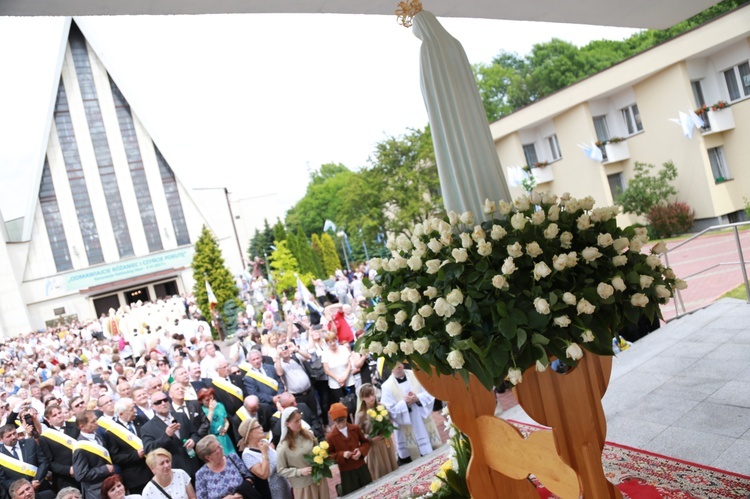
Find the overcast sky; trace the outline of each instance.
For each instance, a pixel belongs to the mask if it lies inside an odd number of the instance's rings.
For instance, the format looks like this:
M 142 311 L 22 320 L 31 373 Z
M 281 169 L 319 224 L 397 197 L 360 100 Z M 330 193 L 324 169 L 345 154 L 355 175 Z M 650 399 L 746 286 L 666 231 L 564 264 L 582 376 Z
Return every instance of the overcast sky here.
M 179 178 L 189 187 L 227 186 L 234 199 L 265 197 L 257 206 L 257 220 L 274 220 L 304 195 L 309 171 L 326 162 L 342 163 L 354 170 L 366 165 L 376 143 L 387 136 L 403 134 L 408 127 L 422 127 L 428 122 L 419 86 L 419 50 L 421 42 L 391 16 L 297 15 L 246 14 L 242 15 L 77 18 L 81 29 Z M 23 215 L 30 200 L 38 195 L 37 172 L 43 162 L 47 137 L 43 131 L 52 110 L 50 100 L 58 83 L 57 60 L 64 37 L 62 18 L 0 18 L 0 66 L 4 75 L 0 83 L 0 208 L 6 221 Z M 593 39 L 624 39 L 636 30 L 588 26 L 467 19 L 440 19 L 447 30 L 463 44 L 471 63 L 487 62 L 502 49 L 525 55 L 532 45 L 556 37 L 582 45 Z

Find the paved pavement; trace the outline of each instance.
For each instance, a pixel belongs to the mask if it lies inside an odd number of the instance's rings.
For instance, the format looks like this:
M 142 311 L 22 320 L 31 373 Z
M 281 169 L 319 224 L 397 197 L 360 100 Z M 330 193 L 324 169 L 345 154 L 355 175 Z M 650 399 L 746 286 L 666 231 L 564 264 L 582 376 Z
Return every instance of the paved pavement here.
M 642 339 L 614 359 L 611 381 L 602 403 L 608 422 L 607 440 L 632 447 L 745 475 L 750 475 L 750 361 L 750 305 L 741 300 L 724 299 L 696 312 L 677 319 Z M 533 423 L 521 407 L 517 406 L 503 413 L 504 418 Z

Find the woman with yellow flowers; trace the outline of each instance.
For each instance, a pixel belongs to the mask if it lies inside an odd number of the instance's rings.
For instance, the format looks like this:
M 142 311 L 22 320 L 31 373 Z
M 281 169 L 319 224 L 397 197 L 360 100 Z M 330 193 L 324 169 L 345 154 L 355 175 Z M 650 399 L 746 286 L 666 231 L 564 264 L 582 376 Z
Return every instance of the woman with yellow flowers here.
M 395 470 L 398 466 L 395 447 L 389 435 L 387 439 L 382 435 L 373 435 L 373 428 L 372 419 L 378 416 L 389 418 L 387 411 L 377 400 L 375 390 L 372 384 L 367 383 L 362 385 L 359 390 L 360 406 L 355 418 L 355 423 L 360 427 L 371 443 L 370 451 L 366 458 L 367 465 L 371 476 L 374 481 Z
M 314 435 L 302 427 L 302 416 L 296 407 L 289 407 L 283 410 L 281 418 L 281 436 L 277 450 L 277 472 L 288 479 L 293 489 L 295 499 L 329 499 L 329 489 L 327 480 L 324 476 L 316 483 L 312 477 L 313 468 L 305 456 L 311 455 L 316 442 Z

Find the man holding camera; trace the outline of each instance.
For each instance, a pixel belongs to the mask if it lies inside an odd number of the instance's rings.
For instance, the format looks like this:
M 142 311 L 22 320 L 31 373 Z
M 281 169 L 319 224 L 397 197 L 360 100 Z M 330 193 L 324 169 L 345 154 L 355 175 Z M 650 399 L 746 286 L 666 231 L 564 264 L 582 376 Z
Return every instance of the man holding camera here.
M 4 499 L 10 497 L 9 492 L 11 485 L 19 479 L 26 479 L 30 481 L 35 492 L 35 497 L 43 499 L 53 499 L 54 494 L 44 480 L 50 465 L 45 456 L 33 438 L 27 438 L 19 439 L 16 427 L 10 423 L 0 428 L 0 437 L 2 441 L 0 448 L 0 496 Z M 25 414 L 22 412 L 22 422 Z M 24 423 L 27 427 L 30 423 Z
M 290 392 L 298 403 L 304 403 L 312 410 L 313 414 L 317 414 L 317 402 L 311 381 L 303 364 L 303 362 L 311 359 L 311 355 L 307 352 L 298 348 L 296 344 L 290 341 L 278 347 L 279 356 L 275 364 L 276 374 L 283 379 L 288 392 Z

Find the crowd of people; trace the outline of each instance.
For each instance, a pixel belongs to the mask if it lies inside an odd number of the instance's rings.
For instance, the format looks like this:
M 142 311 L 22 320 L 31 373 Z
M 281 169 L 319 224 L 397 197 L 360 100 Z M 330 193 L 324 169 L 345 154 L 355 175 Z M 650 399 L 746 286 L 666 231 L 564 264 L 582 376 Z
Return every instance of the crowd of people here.
M 379 369 L 376 360 L 353 349 L 355 338 L 363 332 L 362 310 L 367 304 L 360 287 L 366 268 L 348 275 L 339 272 L 332 286 L 316 283 L 316 304 L 307 303 L 299 296 L 275 298 L 263 276 L 252 276 L 245 285 L 238 281 L 246 307 L 238 316 L 238 332 L 222 349 L 213 340 L 210 326 L 189 294 L 121 308 L 97 319 L 32 333 L 0 342 L 1 382 L 0 395 L 0 498 L 87 499 L 110 498 L 187 499 L 310 499 L 330 497 L 327 480 L 314 481 L 308 456 L 315 445 L 325 440 L 341 474 L 340 494 L 348 494 L 442 444 L 431 417 L 434 400 L 401 363 L 391 371 Z M 367 411 L 384 404 L 397 428 L 394 446 L 372 433 Z

